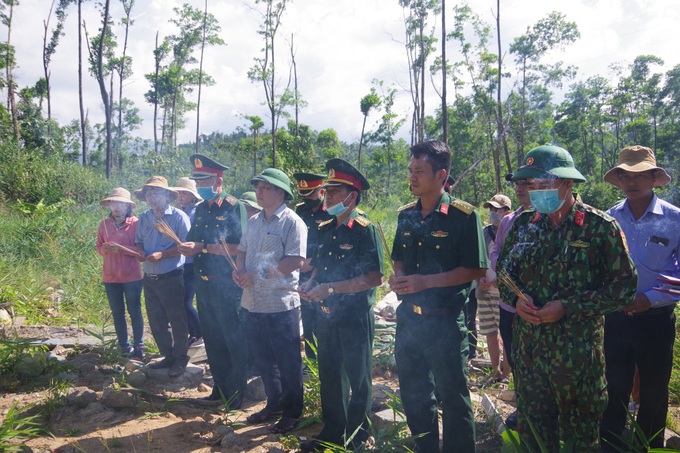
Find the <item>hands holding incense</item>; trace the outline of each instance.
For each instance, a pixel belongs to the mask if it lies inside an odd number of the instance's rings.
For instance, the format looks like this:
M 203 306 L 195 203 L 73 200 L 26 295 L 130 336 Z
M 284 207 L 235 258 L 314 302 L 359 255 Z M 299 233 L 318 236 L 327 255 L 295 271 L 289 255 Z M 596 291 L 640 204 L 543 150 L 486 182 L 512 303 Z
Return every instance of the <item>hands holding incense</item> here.
M 566 315 L 566 309 L 560 300 L 554 300 L 547 302 L 542 308 L 537 308 L 534 304 L 533 299 L 530 295 L 522 293 L 524 297 L 519 297 L 515 307 L 518 315 L 523 319 L 531 324 L 538 325 L 545 323 L 553 323 L 558 321 Z
M 107 253 L 121 253 L 129 255 L 134 257 L 143 261 L 143 257 L 136 251 L 130 249 L 117 243 L 113 242 L 104 242 L 101 246 L 102 250 Z

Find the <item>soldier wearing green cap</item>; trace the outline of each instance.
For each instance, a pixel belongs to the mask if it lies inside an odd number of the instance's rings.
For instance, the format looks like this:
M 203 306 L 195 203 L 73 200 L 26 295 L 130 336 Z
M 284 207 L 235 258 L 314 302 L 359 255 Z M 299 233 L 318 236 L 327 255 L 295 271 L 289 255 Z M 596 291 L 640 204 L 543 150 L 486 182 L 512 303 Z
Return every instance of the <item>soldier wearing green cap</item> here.
M 499 276 L 504 269 L 522 293 L 520 298 L 505 285 L 500 286 L 502 300 L 510 302 L 516 309 L 517 317 L 514 326 L 513 354 L 515 383 L 519 413 L 518 424 L 521 440 L 533 449 L 539 449 L 532 430 L 550 451 L 559 451 L 560 439 L 573 442 L 573 450 L 581 452 L 599 452 L 599 423 L 607 402 L 603 340 L 604 315 L 621 309 L 630 303 L 635 296 L 637 273 L 628 253 L 625 238 L 615 220 L 606 214 L 581 202 L 572 190 L 575 182 L 582 182 L 586 180 L 575 167 L 571 154 L 558 146 L 542 146 L 532 150 L 525 156 L 523 164 L 512 176 L 513 181 L 527 179 L 533 209 L 525 211 L 517 217 L 505 241 L 497 262 Z
M 223 190 L 223 172 L 227 167 L 204 155 L 194 154 L 189 158 L 193 168 L 191 179 L 196 181 L 196 190 L 203 200 L 196 208 L 193 223 L 185 242 L 177 247 L 182 254 L 193 257 L 197 304 L 207 356 L 214 382 L 213 391 L 205 400 L 218 401 L 225 397 L 231 410 L 240 407 L 246 384 L 247 360 L 247 346 L 240 318 L 240 307 L 242 291 L 231 278 L 232 268 L 220 242 L 225 241 L 231 254 L 235 255 L 247 221 L 247 214 L 243 204 Z
M 484 276 L 488 267 L 486 249 L 480 219 L 474 207 L 445 193 L 444 189 L 451 163 L 450 148 L 442 141 L 429 141 L 412 146 L 408 169 L 411 192 L 419 199 L 400 208 L 392 253 L 395 274 L 390 278 L 390 286 L 402 302 L 397 309 L 397 327 L 395 343 L 395 352 L 401 396 L 409 428 L 420 452 L 439 452 L 438 406 L 435 390 L 442 400 L 443 452 L 475 452 L 475 426 L 466 374 L 468 351 L 465 307 L 473 280 Z
M 321 448 L 320 441 L 343 445 L 350 440 L 357 449 L 368 436 L 368 425 L 372 396 L 371 360 L 374 330 L 374 315 L 371 307 L 375 301 L 375 288 L 381 284 L 383 273 L 383 255 L 376 227 L 356 208 L 363 190 L 369 189 L 370 184 L 358 170 L 342 159 L 330 159 L 326 165 L 328 177 L 325 184 L 327 212 L 334 217 L 319 225 L 319 244 L 311 263 L 314 268 L 312 279 L 300 288 L 304 298 L 316 304 L 319 376 L 324 427 L 315 440 L 301 445 L 303 452 Z
M 257 203 L 264 209 L 248 220 L 248 227 L 238 246 L 237 267 L 233 274 L 234 281 L 244 290 L 242 300 L 246 329 L 253 356 L 254 365 L 261 375 L 267 396 L 267 403 L 264 409 L 246 418 L 248 424 L 257 424 L 281 417 L 271 430 L 282 435 L 294 429 L 303 409 L 302 359 L 300 351 L 300 299 L 297 289 L 299 273 L 306 256 L 307 228 L 301 218 L 287 207 L 285 201 L 292 199 L 289 178 L 283 171 L 273 168 L 269 168 L 250 180 L 255 188 Z
M 247 191 L 242 194 L 239 200 L 244 203 L 247 212 L 248 218 L 249 218 L 258 213 L 263 209 L 258 203 L 257 205 L 257 200 L 256 195 L 254 191 Z
M 307 258 L 301 271 L 300 282 L 304 283 L 310 279 L 313 269 L 311 262 L 318 245 L 319 224 L 333 218 L 326 212 L 325 199 L 325 190 L 322 186 L 325 175 L 303 172 L 293 173 L 293 177 L 297 180 L 297 193 L 303 200 L 296 204 L 295 211 L 304 221 L 308 229 L 307 252 Z M 309 343 L 314 341 L 316 334 L 316 306 L 313 302 L 301 300 L 301 313 L 305 343 L 306 358 L 316 358 L 314 350 Z

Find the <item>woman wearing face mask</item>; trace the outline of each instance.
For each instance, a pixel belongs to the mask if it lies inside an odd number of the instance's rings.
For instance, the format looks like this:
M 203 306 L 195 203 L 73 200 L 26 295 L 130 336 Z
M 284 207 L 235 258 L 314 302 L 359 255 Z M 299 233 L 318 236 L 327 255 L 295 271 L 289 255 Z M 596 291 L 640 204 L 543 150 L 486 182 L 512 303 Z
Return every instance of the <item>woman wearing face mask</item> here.
M 501 371 L 500 354 L 501 350 L 498 333 L 500 313 L 499 302 L 500 297 L 498 288 L 495 282 L 496 276 L 494 270 L 489 268 L 486 276 L 479 279 L 475 294 L 477 299 L 479 320 L 479 334 L 486 337 L 490 361 L 491 361 L 492 374 L 486 383 L 502 382 L 508 378 L 511 370 L 506 356 Z M 490 256 L 495 246 L 496 236 L 501 219 L 511 211 L 511 201 L 506 195 L 496 194 L 487 202 L 482 207 L 489 209 L 488 220 L 490 224 L 485 227 L 483 231 L 487 252 Z
M 143 278 L 140 264 L 134 241 L 139 219 L 132 214 L 136 204 L 130 200 L 130 192 L 123 188 L 113 188 L 109 196 L 101 201 L 101 205 L 111 210 L 109 216 L 99 223 L 96 246 L 97 252 L 104 257 L 103 270 L 103 281 L 112 315 L 121 353 L 130 354 L 132 358 L 140 360 L 143 358 L 143 321 L 141 307 L 141 297 Z M 129 343 L 125 309 L 127 305 L 133 331 L 133 346 Z

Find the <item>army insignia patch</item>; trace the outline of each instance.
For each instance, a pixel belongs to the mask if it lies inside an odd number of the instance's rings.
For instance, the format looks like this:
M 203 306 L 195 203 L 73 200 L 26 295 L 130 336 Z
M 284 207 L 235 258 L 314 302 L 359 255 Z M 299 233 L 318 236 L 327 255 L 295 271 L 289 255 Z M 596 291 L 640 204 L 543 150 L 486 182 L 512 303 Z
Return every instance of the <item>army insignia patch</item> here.
M 534 163 L 534 159 L 533 157 L 529 157 L 526 161 L 526 165 L 532 165 Z
M 450 234 L 441 230 L 439 230 L 437 231 L 432 231 L 431 234 L 433 237 L 438 238 L 443 238 L 448 236 Z
M 353 245 L 349 244 L 342 244 L 338 247 L 343 250 L 351 250 L 353 247 Z
M 351 228 L 353 227 L 355 219 L 354 218 L 350 218 L 347 223 L 348 228 L 352 229 Z
M 446 215 L 448 214 L 448 205 L 442 203 L 440 207 L 440 212 Z
M 627 243 L 626 237 L 623 231 L 621 229 L 620 234 L 624 247 L 625 250 L 628 254 L 629 252 L 629 251 Z
M 302 180 L 298 183 L 298 187 L 301 188 L 307 188 L 308 186 L 308 185 L 307 181 L 303 180 Z
M 335 170 L 331 168 L 330 170 L 329 168 L 328 179 L 334 179 L 335 177 Z
M 576 248 L 587 248 L 591 245 L 589 244 L 591 243 L 580 240 L 575 241 L 571 242 L 570 241 L 569 245 Z
M 576 210 L 574 214 L 574 220 L 576 224 L 577 225 L 582 227 L 584 224 L 585 215 L 583 212 Z
M 221 221 L 227 220 L 226 219 L 226 217 L 222 216 L 218 216 L 217 215 L 216 220 Z
M 541 215 L 537 210 L 535 214 L 535 215 L 531 222 L 532 223 L 537 223 L 540 219 Z
M 194 161 L 194 164 L 195 168 L 202 168 L 203 166 L 202 161 L 198 158 L 197 157 Z

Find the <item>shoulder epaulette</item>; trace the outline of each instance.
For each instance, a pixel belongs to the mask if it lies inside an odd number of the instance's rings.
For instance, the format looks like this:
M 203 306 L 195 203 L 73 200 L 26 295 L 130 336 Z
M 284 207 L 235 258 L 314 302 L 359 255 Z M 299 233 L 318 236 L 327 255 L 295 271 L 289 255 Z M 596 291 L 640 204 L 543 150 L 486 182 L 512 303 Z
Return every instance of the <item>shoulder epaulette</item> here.
M 227 195 L 225 198 L 226 201 L 233 206 L 234 206 L 238 203 L 238 199 L 230 195 Z
M 364 227 L 366 227 L 371 224 L 371 222 L 368 218 L 360 216 L 356 216 L 358 217 L 355 217 L 355 222 Z
M 460 200 L 451 200 L 450 205 L 463 212 L 468 215 L 470 215 L 476 208 L 472 205 L 464 201 Z
M 400 212 L 407 209 L 413 208 L 417 203 L 417 201 L 414 201 L 406 205 L 402 206 L 397 209 L 397 212 Z
M 329 219 L 318 224 L 318 228 L 320 229 L 327 226 L 328 225 L 333 221 L 335 217 L 334 217 L 330 219 Z
M 298 208 L 304 205 L 304 202 L 300 202 L 296 204 L 295 207 Z
M 356 208 L 357 213 L 359 213 L 361 215 L 366 216 L 366 213 L 360 209 L 358 208 Z

